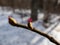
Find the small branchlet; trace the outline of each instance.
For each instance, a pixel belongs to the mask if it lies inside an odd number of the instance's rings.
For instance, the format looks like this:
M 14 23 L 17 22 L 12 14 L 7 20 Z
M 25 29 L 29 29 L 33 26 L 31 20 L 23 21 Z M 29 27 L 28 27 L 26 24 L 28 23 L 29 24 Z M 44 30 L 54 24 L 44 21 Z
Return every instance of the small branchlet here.
M 31 29 L 33 29 L 32 24 L 32 22 L 28 22 L 28 27 Z
M 28 26 L 22 25 L 23 24 L 18 24 L 16 20 L 14 18 L 14 21 L 12 17 L 11 16 L 8 20 L 10 25 L 11 24 L 13 26 L 24 28 L 29 30 L 33 32 L 37 32 L 36 33 L 43 36 L 47 38 L 53 43 L 57 45 L 60 45 L 60 43 L 51 36 L 43 32 L 38 30 L 38 29 L 32 27 L 32 23 L 30 22 L 28 22 Z

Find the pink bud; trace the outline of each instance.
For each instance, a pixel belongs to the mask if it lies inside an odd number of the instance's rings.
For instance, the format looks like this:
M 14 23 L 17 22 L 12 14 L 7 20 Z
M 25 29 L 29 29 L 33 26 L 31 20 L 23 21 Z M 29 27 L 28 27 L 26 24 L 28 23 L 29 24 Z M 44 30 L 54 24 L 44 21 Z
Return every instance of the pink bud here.
M 32 22 L 32 18 L 30 18 L 29 17 L 28 22 Z
M 9 18 L 13 16 L 8 16 L 8 18 Z

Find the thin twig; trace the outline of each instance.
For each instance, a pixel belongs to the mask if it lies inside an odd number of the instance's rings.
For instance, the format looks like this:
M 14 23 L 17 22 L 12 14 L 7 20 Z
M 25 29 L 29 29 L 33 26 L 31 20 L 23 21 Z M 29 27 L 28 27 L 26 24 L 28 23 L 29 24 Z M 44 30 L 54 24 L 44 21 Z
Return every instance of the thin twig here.
M 29 26 L 27 26 L 20 24 L 16 23 L 14 26 L 12 23 L 12 27 L 13 26 L 24 28 L 30 30 L 30 31 L 38 33 L 38 34 L 43 36 L 49 39 L 51 42 L 57 44 L 55 45 L 60 45 L 60 43 L 51 36 L 37 29 L 32 27 L 33 28 L 29 28 Z M 10 22 L 10 24 L 11 24 L 11 23 Z
M 49 39 L 49 40 L 57 45 L 60 45 L 60 43 L 51 36 L 45 33 L 34 28 L 32 29 L 27 26 L 19 24 L 16 24 L 17 28 L 18 27 L 24 28 L 37 33 Z

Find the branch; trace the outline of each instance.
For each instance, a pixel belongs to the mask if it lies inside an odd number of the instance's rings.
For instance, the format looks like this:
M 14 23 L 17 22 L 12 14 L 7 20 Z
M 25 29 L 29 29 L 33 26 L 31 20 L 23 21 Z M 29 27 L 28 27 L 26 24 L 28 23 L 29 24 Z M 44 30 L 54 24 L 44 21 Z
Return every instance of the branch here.
M 9 21 L 9 25 L 10 24 L 13 26 L 24 28 L 30 30 L 30 31 L 38 33 L 38 34 L 43 36 L 49 39 L 51 42 L 57 44 L 55 45 L 60 45 L 60 43 L 51 36 L 41 31 L 37 30 L 37 29 L 32 27 L 32 23 L 28 23 L 30 24 L 27 26 L 21 24 L 15 23 L 11 24 Z M 13 20 L 13 22 L 14 22 L 14 21 Z

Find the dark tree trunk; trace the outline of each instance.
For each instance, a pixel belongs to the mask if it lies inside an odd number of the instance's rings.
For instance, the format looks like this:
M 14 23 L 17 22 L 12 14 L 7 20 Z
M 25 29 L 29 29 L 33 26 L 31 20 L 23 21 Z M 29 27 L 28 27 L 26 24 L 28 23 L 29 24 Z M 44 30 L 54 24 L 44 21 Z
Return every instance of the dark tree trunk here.
M 43 7 L 44 5 L 44 17 L 43 21 L 47 23 L 48 23 L 50 16 L 51 16 L 50 13 L 54 12 L 55 8 L 57 5 L 57 0 L 45 0 L 44 3 Z
M 48 9 L 49 5 L 48 7 L 48 1 L 46 0 L 44 0 L 44 5 L 43 3 L 44 11 L 44 17 L 43 22 L 46 23 L 48 22 L 48 13 L 49 15 Z
M 31 5 L 31 19 L 32 17 L 33 21 L 35 21 L 39 18 L 37 17 L 38 15 L 38 11 L 37 13 L 38 7 L 38 0 L 32 0 Z

